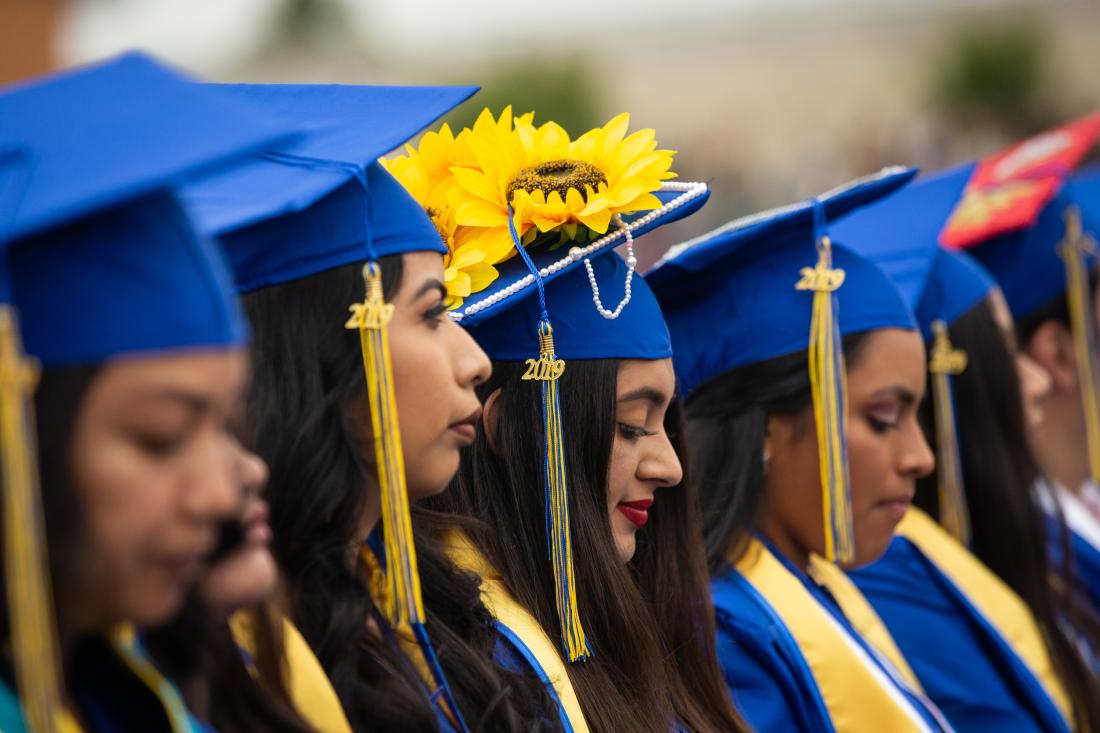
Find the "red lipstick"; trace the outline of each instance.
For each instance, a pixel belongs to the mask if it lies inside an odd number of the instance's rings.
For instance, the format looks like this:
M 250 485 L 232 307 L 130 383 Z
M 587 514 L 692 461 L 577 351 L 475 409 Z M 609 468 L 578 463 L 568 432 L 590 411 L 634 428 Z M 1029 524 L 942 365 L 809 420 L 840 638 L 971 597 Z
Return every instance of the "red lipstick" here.
M 639 529 L 643 528 L 648 521 L 648 510 L 653 504 L 653 499 L 643 499 L 645 500 L 627 501 L 619 502 L 616 507 L 618 511 L 622 514 Z

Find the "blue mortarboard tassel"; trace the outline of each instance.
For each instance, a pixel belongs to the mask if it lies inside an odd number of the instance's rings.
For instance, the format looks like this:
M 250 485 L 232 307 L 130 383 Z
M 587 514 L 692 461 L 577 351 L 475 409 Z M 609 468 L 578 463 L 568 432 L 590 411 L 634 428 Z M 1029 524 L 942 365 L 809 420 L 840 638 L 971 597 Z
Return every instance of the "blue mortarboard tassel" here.
M 808 354 L 812 398 L 818 444 L 820 477 L 823 493 L 823 511 L 825 535 L 825 558 L 833 562 L 850 562 L 854 557 L 854 533 L 851 506 L 846 436 L 846 416 L 845 367 L 840 331 L 836 318 L 837 305 L 834 293 L 845 282 L 844 270 L 832 268 L 831 241 L 823 232 L 824 222 L 824 207 L 818 201 L 815 205 L 815 232 L 818 260 L 815 266 L 803 268 L 795 289 L 814 291 Z
M 1065 236 L 1059 247 L 1059 253 L 1065 263 L 1067 294 L 1078 376 L 1082 391 L 1090 473 L 1093 480 L 1100 482 L 1100 404 L 1097 400 L 1100 380 L 1100 367 L 1097 362 L 1097 347 L 1090 285 L 1088 260 L 1096 254 L 1096 241 L 1083 233 L 1080 210 L 1075 206 L 1070 206 L 1065 212 Z
M 567 478 L 558 381 L 565 370 L 565 361 L 556 357 L 552 328 L 546 307 L 544 286 L 538 270 L 520 240 L 515 228 L 514 216 L 509 216 L 509 227 L 517 251 L 534 277 L 540 305 L 540 319 L 537 325 L 539 340 L 539 356 L 526 360 L 527 370 L 521 379 L 540 382 L 545 444 L 544 474 L 548 548 L 554 574 L 556 607 L 561 627 L 563 648 L 569 662 L 585 661 L 591 654 L 579 615 L 571 539 Z
M 968 546 L 971 535 L 969 511 L 964 491 L 953 398 L 952 377 L 965 371 L 968 359 L 965 351 L 953 347 L 949 337 L 946 323 L 940 319 L 932 323 L 933 339 L 929 367 L 932 378 L 932 395 L 936 414 L 935 426 L 937 446 L 937 481 L 940 524 L 964 546 Z

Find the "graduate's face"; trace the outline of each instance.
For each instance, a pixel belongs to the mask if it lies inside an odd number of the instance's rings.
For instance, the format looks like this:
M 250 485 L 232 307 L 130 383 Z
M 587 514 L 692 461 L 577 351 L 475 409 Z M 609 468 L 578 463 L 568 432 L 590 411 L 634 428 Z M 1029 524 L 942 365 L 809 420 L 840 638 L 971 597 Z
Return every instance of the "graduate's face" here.
M 396 306 L 389 333 L 394 381 L 409 497 L 414 500 L 439 493 L 447 486 L 459 468 L 459 451 L 473 442 L 481 407 L 473 388 L 489 377 L 491 370 L 489 359 L 469 334 L 447 315 L 444 305 L 444 271 L 441 254 L 429 252 L 405 254 L 401 286 L 391 299 Z M 373 447 L 369 459 L 373 462 Z
M 256 483 L 255 489 L 247 491 L 244 505 L 239 517 L 223 527 L 223 535 L 219 544 L 232 543 L 231 549 L 213 561 L 199 583 L 199 591 L 205 605 L 218 618 L 227 619 L 236 611 L 259 603 L 274 594 L 278 581 L 277 565 L 269 547 L 271 531 L 267 523 L 268 510 L 267 503 L 260 497 L 258 489 L 266 480 L 267 468 L 258 458 L 249 456 L 255 461 L 248 469 L 251 475 L 264 478 Z
M 675 380 L 671 358 L 653 361 L 639 360 L 623 360 L 619 367 L 617 382 L 616 427 L 609 468 L 608 485 L 608 504 L 611 526 L 617 549 L 623 562 L 629 562 L 634 555 L 636 535 L 645 526 L 649 512 L 661 510 L 657 489 L 679 485 L 683 475 L 681 464 L 665 430 L 664 424 L 666 413 L 674 396 Z
M 217 542 L 220 525 L 240 515 L 244 489 L 258 489 L 267 474 L 262 462 L 241 447 L 233 430 L 248 372 L 247 358 L 242 351 L 196 353 L 115 361 L 103 367 L 92 382 L 78 410 L 71 445 L 71 473 L 84 517 L 75 594 L 65 601 L 80 623 L 99 628 L 125 620 L 144 626 L 162 624 L 177 610 Z
M 925 391 L 925 349 L 919 333 L 897 329 L 886 329 L 867 334 L 847 376 L 848 419 L 847 424 L 848 452 L 856 554 L 853 567 L 873 562 L 885 552 L 895 529 L 911 503 L 915 493 L 915 480 L 932 472 L 935 462 L 915 413 Z M 811 411 L 807 411 L 795 417 L 769 417 L 766 445 L 768 454 L 766 533 L 783 549 L 792 548 L 800 557 L 810 552 L 825 554 L 824 531 L 817 439 Z

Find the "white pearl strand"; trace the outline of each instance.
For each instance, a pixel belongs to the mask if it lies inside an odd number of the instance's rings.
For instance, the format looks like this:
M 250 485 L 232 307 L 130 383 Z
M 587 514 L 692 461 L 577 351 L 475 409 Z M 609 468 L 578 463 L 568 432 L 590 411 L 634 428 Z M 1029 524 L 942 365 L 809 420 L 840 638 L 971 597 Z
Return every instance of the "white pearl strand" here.
M 593 300 L 598 312 L 607 320 L 614 320 L 618 318 L 624 308 L 629 302 L 631 298 L 632 280 L 637 263 L 633 247 L 633 238 L 630 230 L 622 221 L 620 216 L 616 215 L 614 220 L 624 232 L 626 248 L 628 255 L 626 259 L 627 271 L 624 288 L 624 297 L 613 311 L 609 311 L 603 306 L 600 296 L 599 287 L 596 281 L 593 268 L 589 258 L 583 259 L 589 281 L 593 294 Z
M 583 248 L 577 247 L 571 248 L 567 256 L 539 270 L 539 276 L 544 279 L 577 261 L 590 256 L 612 244 L 620 238 L 646 225 L 702 195 L 708 190 L 706 183 L 694 182 L 667 181 L 662 183 L 662 191 L 681 192 L 683 193 L 659 208 L 651 211 L 627 225 L 607 234 Z M 468 306 L 461 312 L 449 312 L 450 317 L 458 323 L 466 316 L 475 314 L 511 297 L 534 284 L 535 278 L 531 273 L 482 300 Z

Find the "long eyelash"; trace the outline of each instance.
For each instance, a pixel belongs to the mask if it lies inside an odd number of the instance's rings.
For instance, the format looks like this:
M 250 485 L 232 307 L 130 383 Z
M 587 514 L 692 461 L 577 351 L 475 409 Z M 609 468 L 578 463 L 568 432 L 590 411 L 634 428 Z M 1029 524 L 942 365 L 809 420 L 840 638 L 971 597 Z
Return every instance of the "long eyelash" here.
M 629 440 L 637 440 L 641 438 L 654 435 L 655 433 L 649 431 L 644 428 L 623 423 L 618 423 L 618 428 L 623 437 Z
M 885 433 L 892 429 L 897 428 L 897 423 L 889 422 L 876 418 L 872 416 L 868 416 L 867 419 L 873 430 L 878 433 Z
M 423 316 L 424 320 L 437 320 L 445 314 L 447 310 L 446 306 L 444 302 L 441 302 L 426 311 Z

